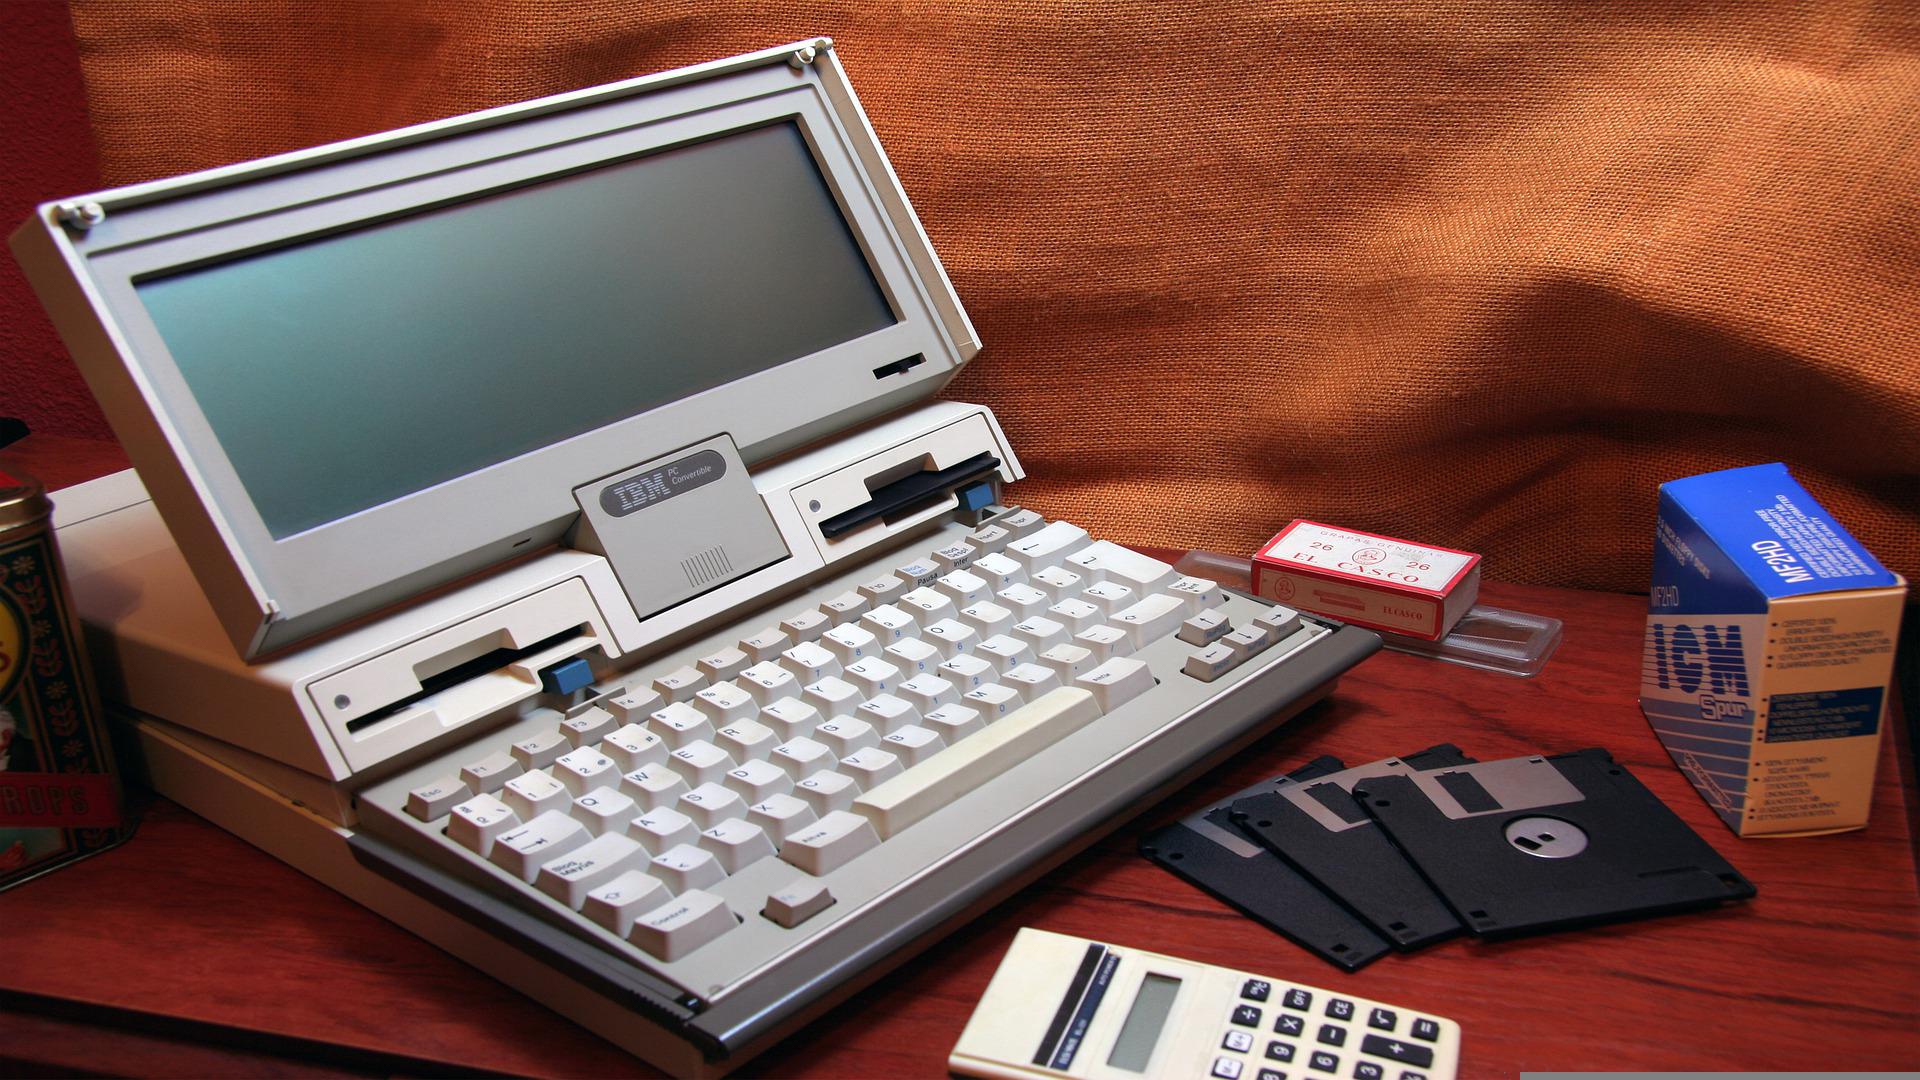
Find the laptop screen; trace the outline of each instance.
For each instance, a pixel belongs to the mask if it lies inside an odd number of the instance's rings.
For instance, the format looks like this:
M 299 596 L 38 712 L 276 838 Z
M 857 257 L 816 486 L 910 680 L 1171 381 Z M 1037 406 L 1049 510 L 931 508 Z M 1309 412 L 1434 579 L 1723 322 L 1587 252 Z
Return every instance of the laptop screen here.
M 136 282 L 138 296 L 273 538 L 284 538 L 895 324 L 898 320 L 795 123 L 787 121 L 641 156 L 318 238 Z

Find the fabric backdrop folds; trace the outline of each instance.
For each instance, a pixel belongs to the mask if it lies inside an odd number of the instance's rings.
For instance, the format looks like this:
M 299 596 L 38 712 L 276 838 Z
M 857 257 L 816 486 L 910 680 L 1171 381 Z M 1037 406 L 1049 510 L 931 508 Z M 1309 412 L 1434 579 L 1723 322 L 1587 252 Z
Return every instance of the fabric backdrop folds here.
M 1909 3 L 1142 3 L 812 4 L 745 2 L 351 2 L 347 0 L 80 0 L 73 8 L 105 181 L 147 180 L 825 34 L 831 36 L 987 347 L 947 392 L 994 407 L 1031 474 L 1016 496 L 1120 540 L 1245 552 L 1295 516 L 1483 551 L 1496 579 L 1645 590 L 1657 483 L 1712 469 L 1781 459 L 1893 569 L 1920 573 L 1920 6 Z

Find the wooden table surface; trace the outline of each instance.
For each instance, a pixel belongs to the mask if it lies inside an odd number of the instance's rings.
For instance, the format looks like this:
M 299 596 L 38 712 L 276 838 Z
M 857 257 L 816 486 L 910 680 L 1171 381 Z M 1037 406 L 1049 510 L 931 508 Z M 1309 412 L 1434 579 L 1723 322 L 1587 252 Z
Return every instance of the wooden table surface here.
M 743 1069 L 742 1075 L 822 1078 L 935 1076 L 1016 929 L 1031 925 L 1282 977 L 1454 1018 L 1464 1027 L 1463 1077 L 1512 1076 L 1523 1070 L 1864 1070 L 1910 1068 L 1920 1061 L 1920 887 L 1915 880 L 1914 785 L 1902 723 L 1890 717 L 1868 828 L 1821 838 L 1738 840 L 1720 823 L 1669 762 L 1635 704 L 1644 598 L 1488 583 L 1485 602 L 1565 619 L 1565 642 L 1541 676 L 1525 680 L 1384 652 L 1348 674 L 1330 699 L 925 953 Z M 0 895 L 0 1073 L 100 1072 L 166 1076 L 518 1073 L 553 1075 L 653 1075 L 646 1065 L 163 799 L 153 799 L 128 844 Z M 1603 745 L 1759 887 L 1756 900 L 1715 910 L 1501 943 L 1457 940 L 1345 975 L 1134 854 L 1139 833 L 1323 753 L 1360 763 L 1449 740 L 1482 760 Z M 56 462 L 29 459 L 47 479 L 66 484 L 115 466 L 118 458 L 61 452 Z

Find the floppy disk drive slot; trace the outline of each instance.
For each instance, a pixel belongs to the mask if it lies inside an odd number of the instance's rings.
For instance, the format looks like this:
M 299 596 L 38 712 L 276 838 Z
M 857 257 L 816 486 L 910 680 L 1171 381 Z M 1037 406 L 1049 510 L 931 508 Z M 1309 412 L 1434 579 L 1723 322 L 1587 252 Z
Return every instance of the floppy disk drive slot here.
M 948 469 L 920 471 L 872 489 L 872 500 L 823 521 L 819 524 L 820 533 L 831 541 L 876 518 L 890 519 L 914 513 L 936 501 L 950 497 L 954 489 L 970 481 L 991 476 L 1000 469 L 1001 461 L 990 453 L 983 452 Z
M 566 660 L 598 651 L 605 658 L 620 654 L 585 580 L 570 578 L 394 648 L 308 685 L 313 705 L 326 721 L 355 769 L 435 737 L 446 730 L 488 716 L 542 692 L 542 672 Z
M 832 563 L 958 508 L 976 508 L 976 503 L 996 497 L 999 485 L 1020 478 L 1017 461 L 984 412 L 971 412 L 939 425 L 914 432 L 884 448 L 841 463 L 789 489 L 794 505 L 824 559 Z
M 479 677 L 506 672 L 508 676 L 523 682 L 538 683 L 540 670 L 590 648 L 595 644 L 578 626 L 561 632 L 525 648 L 500 647 L 493 648 L 422 679 L 419 692 L 374 712 L 345 723 L 349 733 L 356 733 L 432 698 L 441 711 L 457 713 L 471 711 L 454 704 L 461 698 L 473 699 L 468 704 L 483 704 L 494 696 L 486 692 L 486 682 Z M 470 651 L 463 648 L 449 657 Z

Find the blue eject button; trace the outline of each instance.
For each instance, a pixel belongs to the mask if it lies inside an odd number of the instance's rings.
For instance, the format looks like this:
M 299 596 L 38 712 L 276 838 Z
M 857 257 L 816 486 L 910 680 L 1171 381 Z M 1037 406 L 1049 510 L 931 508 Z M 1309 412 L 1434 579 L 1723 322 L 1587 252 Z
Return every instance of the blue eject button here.
M 973 512 L 983 509 L 992 504 L 994 497 L 992 485 L 987 481 L 981 481 L 957 490 L 958 509 L 964 512 Z
M 593 683 L 593 671 L 584 657 L 574 657 L 547 667 L 540 672 L 541 685 L 548 693 L 569 694 Z

